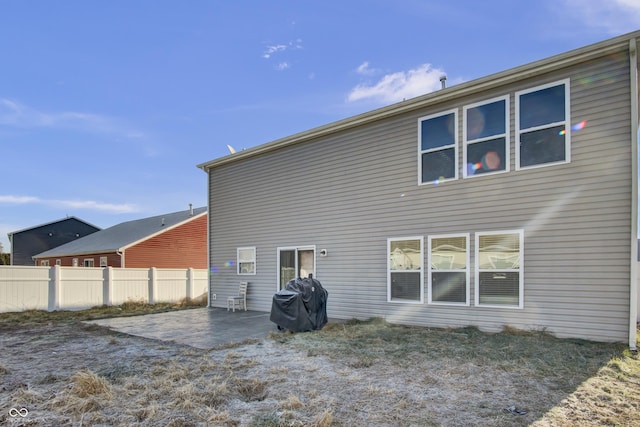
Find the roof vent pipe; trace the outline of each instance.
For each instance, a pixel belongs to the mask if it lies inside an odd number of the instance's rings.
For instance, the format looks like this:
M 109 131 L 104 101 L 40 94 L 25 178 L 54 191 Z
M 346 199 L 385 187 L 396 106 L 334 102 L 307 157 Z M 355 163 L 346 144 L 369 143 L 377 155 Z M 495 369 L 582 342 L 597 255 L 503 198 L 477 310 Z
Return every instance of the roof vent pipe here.
M 191 203 L 189 204 L 190 216 L 193 216 L 194 212 L 193 210 L 193 206 Z
M 446 75 L 442 75 L 440 78 L 441 85 L 441 89 L 445 89 L 446 87 L 446 82 L 447 78 Z

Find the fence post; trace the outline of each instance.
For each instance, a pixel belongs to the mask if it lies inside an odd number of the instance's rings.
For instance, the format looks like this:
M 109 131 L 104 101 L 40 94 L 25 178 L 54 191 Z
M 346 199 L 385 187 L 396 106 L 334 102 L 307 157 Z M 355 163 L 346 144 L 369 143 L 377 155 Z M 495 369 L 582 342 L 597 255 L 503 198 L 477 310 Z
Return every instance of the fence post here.
M 50 279 L 49 283 L 48 304 L 48 312 L 60 310 L 60 298 L 61 272 L 61 268 L 58 264 L 49 269 Z
M 113 271 L 112 267 L 108 266 L 108 267 L 103 268 L 103 305 L 111 306 L 113 303 Z
M 148 303 L 150 304 L 154 304 L 156 303 L 157 293 L 157 270 L 155 267 L 151 267 L 149 271 L 149 299 Z
M 187 275 L 187 281 L 186 296 L 187 300 L 190 300 L 194 298 L 195 273 L 194 268 L 188 268 Z

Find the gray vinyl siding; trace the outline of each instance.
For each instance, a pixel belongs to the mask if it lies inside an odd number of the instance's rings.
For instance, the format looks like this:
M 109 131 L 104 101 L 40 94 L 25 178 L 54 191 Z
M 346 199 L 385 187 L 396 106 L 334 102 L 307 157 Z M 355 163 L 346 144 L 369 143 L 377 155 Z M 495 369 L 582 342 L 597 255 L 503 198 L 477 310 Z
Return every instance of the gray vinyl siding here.
M 523 329 L 545 329 L 559 336 L 621 342 L 628 339 L 631 220 L 631 134 L 628 56 L 619 53 L 531 79 L 427 106 L 389 118 L 215 167 L 209 171 L 210 198 L 211 292 L 218 296 L 211 304 L 225 307 L 227 296 L 235 294 L 240 281 L 249 280 L 248 309 L 269 312 L 277 284 L 277 247 L 316 246 L 316 276 L 329 292 L 327 312 L 330 318 L 368 318 L 376 315 L 394 322 L 435 327 L 477 326 L 494 332 L 506 325 Z M 572 124 L 587 119 L 587 127 L 572 134 L 571 163 L 515 171 L 515 92 L 570 77 Z M 474 239 L 477 232 L 524 229 L 524 309 L 475 307 Z M 463 179 L 462 110 L 463 106 L 507 94 L 510 98 L 510 172 Z M 427 305 L 427 236 L 470 232 L 470 306 Z M 455 108 L 459 109 L 459 179 L 435 185 L 418 185 L 418 118 Z M 424 304 L 387 303 L 387 238 L 424 236 Z M 234 265 L 237 247 L 256 246 L 256 276 L 238 276 Z M 320 249 L 328 249 L 328 257 L 319 256 Z

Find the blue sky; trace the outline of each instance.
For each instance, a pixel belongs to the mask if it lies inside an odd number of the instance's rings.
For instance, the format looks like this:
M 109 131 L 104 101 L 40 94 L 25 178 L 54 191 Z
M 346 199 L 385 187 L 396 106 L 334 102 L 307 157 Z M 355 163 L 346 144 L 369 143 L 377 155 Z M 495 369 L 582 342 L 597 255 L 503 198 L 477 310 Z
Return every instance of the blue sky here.
M 206 175 L 196 165 L 228 154 L 227 144 L 241 150 L 438 89 L 440 75 L 446 74 L 450 86 L 640 29 L 640 0 L 540 0 L 533 2 L 509 0 L 446 0 L 342 0 L 202 1 L 122 0 L 96 1 L 0 0 L 0 226 L 0 243 L 9 251 L 8 233 L 73 215 L 102 228 L 130 220 L 206 205 Z

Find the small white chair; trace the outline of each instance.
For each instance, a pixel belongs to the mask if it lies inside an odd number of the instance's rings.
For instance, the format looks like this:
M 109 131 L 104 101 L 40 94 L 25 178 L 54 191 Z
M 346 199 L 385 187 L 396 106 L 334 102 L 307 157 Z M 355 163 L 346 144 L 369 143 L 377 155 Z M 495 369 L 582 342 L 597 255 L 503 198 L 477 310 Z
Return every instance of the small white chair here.
M 227 302 L 227 312 L 231 307 L 234 313 L 236 305 L 238 306 L 238 309 L 244 308 L 245 311 L 247 311 L 246 298 L 248 282 L 240 282 L 239 291 L 237 296 L 232 296 L 228 297 Z

